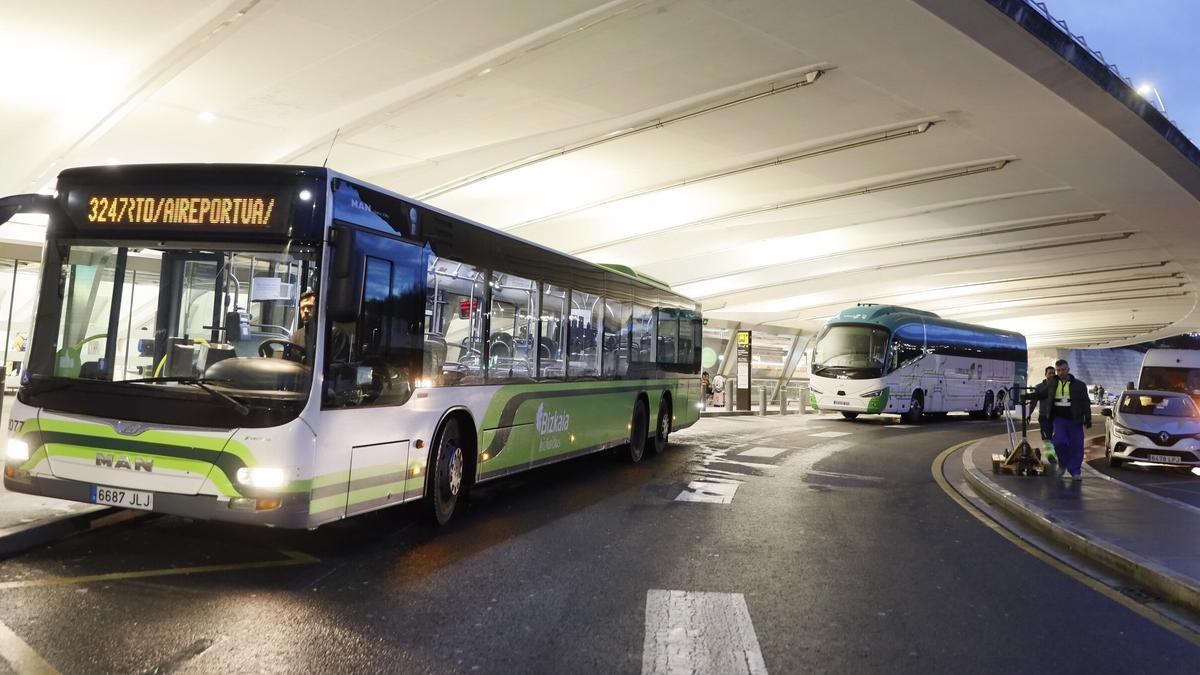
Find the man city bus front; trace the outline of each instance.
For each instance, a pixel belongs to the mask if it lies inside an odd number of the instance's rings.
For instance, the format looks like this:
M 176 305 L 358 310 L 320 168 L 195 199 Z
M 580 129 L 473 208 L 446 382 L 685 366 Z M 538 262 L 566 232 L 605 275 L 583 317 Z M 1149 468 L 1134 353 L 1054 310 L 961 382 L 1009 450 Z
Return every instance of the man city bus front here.
M 305 288 L 319 288 L 326 182 L 323 176 L 253 167 L 138 167 L 72 170 L 61 174 L 56 198 L 27 197 L 16 208 L 38 208 L 49 215 L 42 278 L 27 366 L 11 413 L 3 482 L 12 491 L 197 517 L 292 526 L 307 525 L 310 485 L 302 478 L 315 450 L 315 433 L 298 417 L 311 398 L 316 341 L 293 342 L 299 298 Z

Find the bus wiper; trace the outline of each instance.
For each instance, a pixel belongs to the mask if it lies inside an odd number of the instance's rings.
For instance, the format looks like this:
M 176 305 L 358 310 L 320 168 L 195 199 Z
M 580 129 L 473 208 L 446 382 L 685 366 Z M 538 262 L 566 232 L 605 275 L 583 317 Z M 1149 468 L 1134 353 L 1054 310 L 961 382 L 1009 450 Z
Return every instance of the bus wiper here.
M 833 366 L 821 365 L 816 367 L 812 370 L 812 374 L 817 374 L 826 370 L 827 370 Z
M 176 383 L 196 386 L 212 396 L 223 400 L 231 405 L 241 416 L 249 415 L 249 407 L 232 397 L 207 385 L 211 383 L 224 383 L 230 380 L 218 380 L 195 377 L 151 377 L 126 380 L 122 383 Z

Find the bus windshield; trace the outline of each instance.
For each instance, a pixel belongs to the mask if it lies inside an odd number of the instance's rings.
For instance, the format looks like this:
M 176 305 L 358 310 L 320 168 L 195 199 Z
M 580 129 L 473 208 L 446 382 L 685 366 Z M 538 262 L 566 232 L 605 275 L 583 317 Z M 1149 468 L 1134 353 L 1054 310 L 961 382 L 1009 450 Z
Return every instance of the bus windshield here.
M 317 285 L 317 255 L 313 247 L 286 243 L 262 244 L 226 244 L 149 241 L 50 241 L 42 295 L 37 315 L 25 395 L 34 397 L 57 390 L 74 390 L 77 406 L 57 396 L 57 407 L 103 415 L 95 387 L 118 387 L 124 395 L 148 398 L 138 404 L 154 422 L 200 423 L 179 404 L 155 413 L 153 400 L 203 401 L 206 406 L 233 412 L 231 426 L 256 426 L 242 422 L 255 408 L 272 409 L 275 423 L 282 408 L 300 409 L 307 398 L 313 376 L 305 347 L 291 341 L 298 322 L 298 299 L 303 290 Z
M 864 325 L 834 325 L 826 328 L 816 342 L 812 358 L 812 374 L 820 376 L 845 376 L 851 379 L 863 379 L 878 378 L 882 376 L 890 330 L 876 326 Z

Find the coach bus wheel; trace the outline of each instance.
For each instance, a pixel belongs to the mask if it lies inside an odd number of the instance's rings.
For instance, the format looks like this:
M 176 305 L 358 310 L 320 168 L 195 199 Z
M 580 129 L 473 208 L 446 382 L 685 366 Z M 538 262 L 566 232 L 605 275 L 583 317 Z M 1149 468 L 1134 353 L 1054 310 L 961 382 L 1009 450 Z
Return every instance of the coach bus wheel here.
M 652 453 L 656 454 L 664 452 L 668 443 L 671 424 L 671 405 L 669 399 L 663 399 L 660 403 L 658 419 L 654 436 L 654 440 L 650 448 Z
M 464 468 L 466 459 L 460 434 L 459 421 L 453 417 L 444 423 L 436 448 L 436 454 L 433 460 L 433 471 L 430 498 L 431 512 L 438 524 L 446 524 L 453 515 L 460 495 L 463 491 Z
M 985 396 L 981 417 L 988 419 L 993 419 L 995 415 L 993 393 L 989 390 Z
M 860 414 L 857 412 L 842 411 L 841 414 L 845 419 L 852 420 L 856 419 Z
M 626 457 L 632 464 L 642 460 L 647 445 L 649 417 L 646 403 L 639 399 L 635 404 L 630 427 L 630 437 Z
M 923 406 L 923 398 L 920 392 L 914 392 L 910 401 L 907 421 L 911 424 L 920 424 L 922 420 Z
M 991 417 L 993 419 L 998 419 L 1004 410 L 1005 400 L 1005 395 L 1004 391 L 1000 391 L 996 395 L 995 403 L 992 408 Z

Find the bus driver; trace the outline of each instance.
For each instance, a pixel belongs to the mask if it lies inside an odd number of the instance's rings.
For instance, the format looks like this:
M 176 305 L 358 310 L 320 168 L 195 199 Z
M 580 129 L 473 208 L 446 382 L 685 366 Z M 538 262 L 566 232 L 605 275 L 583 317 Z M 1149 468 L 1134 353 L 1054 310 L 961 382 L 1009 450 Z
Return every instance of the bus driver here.
M 300 296 L 299 303 L 299 328 L 292 334 L 290 341 L 304 349 L 304 362 L 308 363 L 308 355 L 312 353 L 315 347 L 316 332 L 309 330 L 316 313 L 317 297 L 315 291 L 307 291 Z M 330 333 L 329 360 L 335 362 L 343 362 L 349 360 L 350 342 L 344 330 L 334 324 Z

